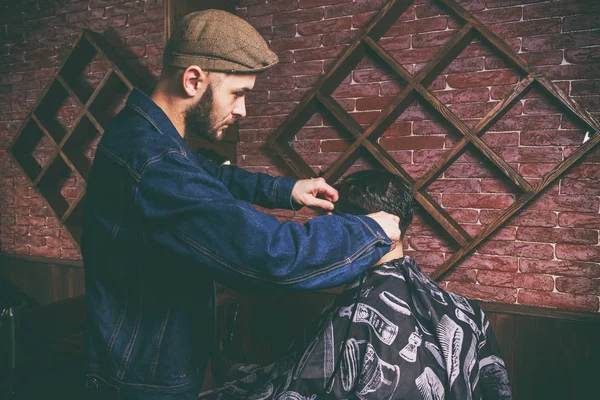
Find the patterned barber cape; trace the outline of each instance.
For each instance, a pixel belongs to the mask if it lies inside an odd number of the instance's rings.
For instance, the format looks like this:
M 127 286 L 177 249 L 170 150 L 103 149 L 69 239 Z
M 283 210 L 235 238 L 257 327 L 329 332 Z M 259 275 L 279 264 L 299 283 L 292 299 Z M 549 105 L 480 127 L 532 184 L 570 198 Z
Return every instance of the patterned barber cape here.
M 222 388 L 199 395 L 202 400 L 251 399 L 299 400 L 306 399 L 417 399 L 430 400 L 512 399 L 506 370 L 495 337 L 483 312 L 476 303 L 442 289 L 422 272 L 413 259 L 407 256 L 370 269 L 357 281 L 347 286 L 342 294 L 306 330 L 307 343 L 292 346 L 289 353 L 278 362 L 265 367 L 249 366 L 240 369 L 246 375 L 240 380 L 228 383 Z

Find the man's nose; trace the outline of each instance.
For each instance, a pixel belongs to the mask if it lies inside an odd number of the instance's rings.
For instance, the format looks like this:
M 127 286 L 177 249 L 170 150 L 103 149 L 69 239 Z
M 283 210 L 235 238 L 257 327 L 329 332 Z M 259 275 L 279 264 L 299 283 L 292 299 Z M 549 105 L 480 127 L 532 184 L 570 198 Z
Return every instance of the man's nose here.
M 238 119 L 242 118 L 246 116 L 245 97 L 239 97 L 236 102 L 232 113 L 238 117 Z

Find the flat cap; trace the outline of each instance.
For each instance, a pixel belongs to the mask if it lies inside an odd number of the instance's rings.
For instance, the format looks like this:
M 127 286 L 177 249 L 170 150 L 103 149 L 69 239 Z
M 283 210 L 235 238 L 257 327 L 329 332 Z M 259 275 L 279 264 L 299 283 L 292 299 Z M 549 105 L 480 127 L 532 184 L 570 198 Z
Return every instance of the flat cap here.
M 165 48 L 164 59 L 164 65 L 186 68 L 191 65 L 197 65 L 204 70 L 231 73 L 259 73 L 278 63 L 278 56 L 269 49 L 268 45 L 256 29 L 244 20 L 226 11 L 211 9 L 186 15 L 175 29 Z

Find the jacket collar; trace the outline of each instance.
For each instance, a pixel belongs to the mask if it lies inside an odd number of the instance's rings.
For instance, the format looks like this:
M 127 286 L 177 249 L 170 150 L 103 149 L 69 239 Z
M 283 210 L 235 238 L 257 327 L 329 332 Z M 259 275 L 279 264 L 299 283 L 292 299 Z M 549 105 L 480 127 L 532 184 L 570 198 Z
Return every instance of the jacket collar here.
M 180 135 L 170 119 L 160 107 L 146 94 L 137 88 L 133 88 L 127 100 L 126 105 L 137 112 L 146 119 L 157 129 L 160 134 L 167 135 L 174 137 L 181 143 L 185 144 L 185 140 Z

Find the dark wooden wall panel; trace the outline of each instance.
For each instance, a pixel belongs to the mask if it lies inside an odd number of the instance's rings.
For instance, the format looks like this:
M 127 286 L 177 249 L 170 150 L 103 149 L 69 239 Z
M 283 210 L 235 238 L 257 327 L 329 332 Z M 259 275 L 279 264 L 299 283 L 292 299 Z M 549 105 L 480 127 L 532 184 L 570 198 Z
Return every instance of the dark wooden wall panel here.
M 83 264 L 78 261 L 65 260 L 37 257 L 0 254 L 0 275 L 5 277 L 27 295 L 42 304 L 60 301 L 84 294 L 84 275 Z

